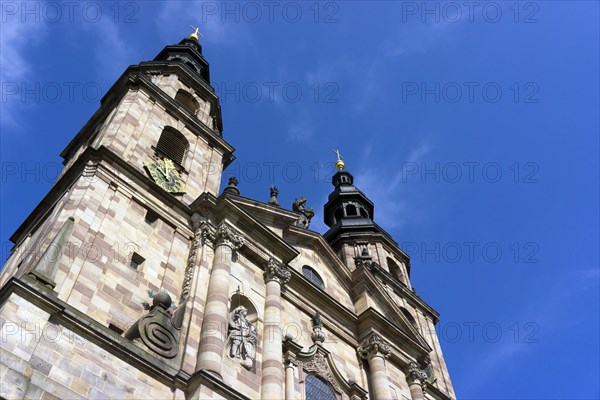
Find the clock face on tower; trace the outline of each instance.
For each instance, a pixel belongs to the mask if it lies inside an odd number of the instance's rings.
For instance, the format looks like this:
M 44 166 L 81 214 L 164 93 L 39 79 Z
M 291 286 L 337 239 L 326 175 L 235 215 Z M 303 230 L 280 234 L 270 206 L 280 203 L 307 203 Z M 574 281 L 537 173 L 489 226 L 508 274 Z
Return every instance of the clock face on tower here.
M 176 194 L 185 193 L 184 185 L 179 174 L 172 161 L 167 158 L 153 162 L 145 162 L 144 165 L 148 171 L 151 177 L 161 188 L 170 193 Z

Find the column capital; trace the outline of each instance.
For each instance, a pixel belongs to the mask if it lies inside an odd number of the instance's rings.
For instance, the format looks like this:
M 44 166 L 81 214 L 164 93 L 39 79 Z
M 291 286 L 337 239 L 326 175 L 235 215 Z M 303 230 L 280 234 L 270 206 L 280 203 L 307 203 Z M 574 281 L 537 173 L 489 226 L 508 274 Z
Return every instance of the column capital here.
M 410 384 L 417 382 L 418 383 L 424 382 L 427 378 L 426 372 L 423 372 L 421 368 L 417 362 L 411 361 L 406 368 L 405 372 L 407 381 Z
M 233 251 L 240 249 L 244 244 L 245 240 L 243 236 L 238 234 L 230 225 L 223 221 L 217 228 L 213 240 L 215 247 L 222 246 L 227 246 Z
M 283 363 L 285 367 L 289 367 L 294 368 L 298 366 L 299 364 L 298 360 L 294 357 L 289 355 L 284 355 L 283 359 Z
M 291 274 L 287 267 L 279 262 L 272 258 L 271 258 L 268 263 L 265 269 L 264 276 L 265 282 L 268 282 L 274 280 L 280 283 L 282 286 L 288 283 L 291 277 Z
M 385 358 L 389 357 L 391 353 L 391 349 L 387 342 L 377 334 L 372 334 L 369 338 L 362 342 L 362 344 L 358 347 L 357 352 L 360 358 L 369 360 L 375 357 Z

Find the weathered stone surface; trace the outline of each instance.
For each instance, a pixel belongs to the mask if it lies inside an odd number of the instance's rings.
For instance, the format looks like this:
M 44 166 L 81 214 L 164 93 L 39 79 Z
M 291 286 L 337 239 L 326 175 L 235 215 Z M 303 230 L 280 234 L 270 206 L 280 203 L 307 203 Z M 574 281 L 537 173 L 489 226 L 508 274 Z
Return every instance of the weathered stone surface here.
M 306 376 L 320 372 L 341 399 L 362 400 L 369 391 L 376 396 L 406 398 L 422 393 L 423 377 L 407 367 L 430 356 L 429 368 L 437 379 L 427 381 L 441 400 L 455 397 L 435 330 L 438 314 L 412 291 L 409 278 L 410 260 L 373 221 L 373 208 L 366 196 L 355 188 L 352 175 L 340 171 L 333 180 L 340 193 L 332 195 L 326 219 L 339 225 L 323 236 L 308 229 L 313 212 L 300 197 L 291 211 L 278 207 L 277 188 L 271 188 L 269 204 L 241 197 L 233 179 L 225 196 L 218 196 L 222 170 L 234 149 L 221 138 L 219 102 L 213 92 L 182 61 L 161 61 L 134 67 L 114 86 L 100 110 L 66 152 L 65 169 L 41 206 L 16 234 L 18 243 L 0 275 L 2 339 L 0 343 L 1 396 L 5 398 L 114 399 L 223 399 L 304 397 Z M 165 126 L 178 130 L 190 145 L 179 171 L 186 186 L 185 194 L 174 196 L 155 186 L 142 164 L 160 158 L 155 148 Z M 256 328 L 252 364 L 246 366 L 227 354 L 232 337 L 228 319 L 234 295 L 244 298 L 248 322 Z M 72 232 L 57 262 L 39 265 L 40 258 L 60 233 L 65 221 L 72 221 Z M 157 292 L 164 287 L 179 308 L 161 307 L 149 319 L 143 305 L 147 289 Z M 54 291 L 27 276 L 36 264 L 52 274 Z M 175 97 L 183 89 L 199 104 L 195 111 L 185 110 Z M 120 335 L 137 323 L 140 340 L 133 343 Z M 322 282 L 322 287 L 304 275 L 304 267 L 310 267 Z M 190 42 L 174 49 L 189 54 Z M 242 334 L 239 350 L 247 337 Z M 284 346 L 296 349 L 283 353 Z

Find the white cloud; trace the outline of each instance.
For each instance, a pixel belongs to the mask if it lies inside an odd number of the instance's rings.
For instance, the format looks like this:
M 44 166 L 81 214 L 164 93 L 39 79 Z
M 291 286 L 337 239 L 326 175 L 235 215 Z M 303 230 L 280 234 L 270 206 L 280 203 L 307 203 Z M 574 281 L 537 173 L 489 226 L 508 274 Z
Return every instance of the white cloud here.
M 223 18 L 220 7 L 225 7 L 224 3 L 195 1 L 168 1 L 163 3 L 163 7 L 156 20 L 157 27 L 162 34 L 168 38 L 172 39 L 173 32 L 178 32 L 183 29 L 186 35 L 192 32 L 191 26 L 198 27 L 201 34 L 201 43 L 204 42 L 223 45 L 223 44 L 236 45 L 248 39 L 248 35 L 242 35 L 242 22 L 236 22 L 235 18 L 229 15 L 229 18 Z
M 82 23 L 81 28 L 86 34 L 90 36 L 90 40 L 94 43 L 94 57 L 97 67 L 98 73 L 102 74 L 104 80 L 111 82 L 115 81 L 129 64 L 131 51 L 126 40 L 124 40 L 118 24 L 107 18 L 102 18 L 96 23 Z
M 403 172 L 401 167 L 399 170 L 386 168 L 382 168 L 378 165 L 374 166 L 373 162 L 367 156 L 362 161 L 363 167 L 359 168 L 360 172 L 355 178 L 355 185 L 368 196 L 375 205 L 375 221 L 387 229 L 402 227 L 406 222 L 406 216 L 411 214 L 410 211 L 416 205 L 410 203 L 410 192 L 405 190 L 401 190 Z M 424 140 L 409 152 L 406 162 L 418 162 L 433 150 L 430 140 Z M 420 209 L 419 213 L 422 216 L 425 211 Z
M 399 25 L 401 29 L 396 32 L 388 36 L 393 39 L 386 39 L 383 43 L 383 53 L 387 56 L 391 57 L 404 56 L 417 53 L 421 54 L 425 53 L 437 45 L 444 43 L 445 44 L 454 40 L 455 36 L 453 34 L 460 25 L 467 21 L 463 19 L 461 22 L 453 23 L 442 20 L 436 23 L 421 23 L 417 22 L 410 24 L 403 24 Z
M 15 123 L 20 119 L 14 115 L 26 106 L 18 94 L 9 95 L 19 87 L 34 74 L 34 67 L 27 57 L 46 35 L 46 25 L 42 22 L 31 22 L 23 23 L 15 15 L 13 18 L 7 17 L 7 21 L 0 24 L 0 49 L 0 81 L 2 98 L 0 102 L 1 125 L 13 128 L 19 126 Z
M 310 140 L 314 135 L 314 129 L 312 125 L 309 120 L 309 117 L 305 116 L 291 123 L 288 132 L 288 138 L 293 141 L 300 142 L 306 142 Z

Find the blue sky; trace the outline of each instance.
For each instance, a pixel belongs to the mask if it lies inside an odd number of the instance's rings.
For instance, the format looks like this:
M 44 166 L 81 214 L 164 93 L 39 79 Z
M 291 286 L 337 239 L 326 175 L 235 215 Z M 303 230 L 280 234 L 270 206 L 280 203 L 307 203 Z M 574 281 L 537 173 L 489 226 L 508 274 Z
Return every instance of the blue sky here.
M 225 138 L 236 147 L 237 160 L 228 170 L 238 176 L 242 195 L 267 201 L 269 185 L 280 187 L 280 202 L 287 207 L 303 193 L 317 213 L 311 228 L 324 233 L 322 207 L 330 190 L 335 148 L 339 148 L 356 183 L 375 203 L 375 218 L 412 257 L 412 280 L 419 294 L 441 313 L 438 332 L 457 395 L 463 399 L 599 399 L 599 73 L 599 2 L 480 2 L 470 8 L 462 2 L 356 2 L 227 3 L 215 2 L 85 2 L 79 3 L 3 2 L 1 33 L 1 235 L 3 260 L 7 257 L 8 238 L 51 187 L 62 162 L 58 154 L 99 106 L 99 99 L 128 65 L 151 59 L 164 47 L 190 34 L 190 25 L 200 25 L 205 56 L 210 63 L 212 81 L 222 100 Z

